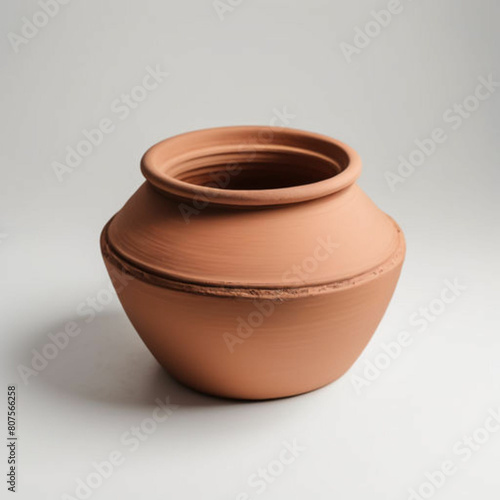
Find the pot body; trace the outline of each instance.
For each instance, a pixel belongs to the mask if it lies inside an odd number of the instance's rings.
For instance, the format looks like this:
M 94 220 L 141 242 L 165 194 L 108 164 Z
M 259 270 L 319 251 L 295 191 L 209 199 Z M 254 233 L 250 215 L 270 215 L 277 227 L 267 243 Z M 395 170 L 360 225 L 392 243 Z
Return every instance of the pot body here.
M 197 173 L 188 180 L 172 167 L 164 167 L 181 187 L 162 186 L 147 167 L 152 154 L 166 156 L 161 142 L 146 154 L 143 166 L 148 179 L 102 231 L 101 244 L 104 260 L 125 311 L 139 334 L 158 361 L 178 380 L 198 390 L 219 396 L 248 399 L 264 399 L 295 395 L 318 388 L 340 377 L 356 360 L 373 334 L 386 309 L 395 288 L 404 258 L 405 244 L 401 230 L 391 218 L 379 210 L 347 174 L 355 175 L 352 150 L 346 164 L 319 148 L 322 155 L 335 158 L 339 166 L 333 178 L 339 178 L 336 188 L 310 195 L 330 181 L 310 179 L 305 191 L 302 186 L 256 190 L 206 187 L 207 160 L 194 164 L 186 161 L 186 144 L 174 144 L 171 155 L 183 157 L 184 170 Z M 233 172 L 225 170 L 225 182 L 231 186 L 231 176 L 240 176 L 247 184 L 275 176 L 279 182 L 289 178 L 269 165 L 269 143 L 256 149 L 267 157 L 256 163 L 255 155 L 238 158 L 244 168 Z M 307 160 L 296 153 L 298 138 L 288 139 L 298 131 L 286 131 L 274 138 L 274 147 L 293 149 L 293 157 L 298 164 L 297 171 L 308 168 Z M 225 138 L 234 131 L 255 138 L 256 127 L 237 127 L 217 132 Z M 197 145 L 195 158 L 227 154 L 228 145 L 224 142 L 220 150 L 201 155 Z M 221 169 L 211 161 L 208 170 L 221 178 Z M 322 158 L 316 175 L 326 176 L 326 167 Z M 212 147 L 213 137 L 207 136 L 205 149 Z M 348 146 L 332 141 L 343 150 Z M 253 174 L 264 168 L 264 175 Z

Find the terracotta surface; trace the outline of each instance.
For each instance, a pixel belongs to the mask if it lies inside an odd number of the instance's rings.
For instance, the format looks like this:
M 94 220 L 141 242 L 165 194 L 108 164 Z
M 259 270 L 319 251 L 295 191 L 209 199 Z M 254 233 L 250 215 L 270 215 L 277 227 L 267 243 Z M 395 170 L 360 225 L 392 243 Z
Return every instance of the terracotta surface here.
M 375 206 L 355 183 L 361 171 L 361 160 L 351 148 L 330 138 L 296 130 L 259 127 L 231 127 L 186 133 L 154 145 L 143 157 L 142 170 L 147 180 L 103 230 L 101 242 L 105 263 L 113 277 L 119 271 L 129 278 L 116 287 L 125 311 L 149 349 L 175 378 L 204 392 L 229 397 L 255 399 L 274 398 L 302 393 L 329 383 L 345 373 L 365 347 L 383 315 L 397 283 L 405 252 L 404 237 L 395 222 Z

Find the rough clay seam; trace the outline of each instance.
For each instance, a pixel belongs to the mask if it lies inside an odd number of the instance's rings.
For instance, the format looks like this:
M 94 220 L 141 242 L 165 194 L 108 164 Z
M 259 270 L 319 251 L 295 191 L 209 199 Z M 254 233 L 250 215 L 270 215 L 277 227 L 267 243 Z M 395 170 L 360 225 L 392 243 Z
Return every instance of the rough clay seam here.
M 398 235 L 399 243 L 394 253 L 381 264 L 372 269 L 354 277 L 327 284 L 285 288 L 275 288 L 239 287 L 219 285 L 201 285 L 162 277 L 147 271 L 144 271 L 130 263 L 111 249 L 108 240 L 107 232 L 110 220 L 101 233 L 101 246 L 103 254 L 112 264 L 120 270 L 145 283 L 183 292 L 202 295 L 232 298 L 259 299 L 270 299 L 277 302 L 282 302 L 295 298 L 310 297 L 362 284 L 373 279 L 377 276 L 392 269 L 402 261 L 405 250 L 404 238 L 398 225 L 391 219 L 395 225 Z

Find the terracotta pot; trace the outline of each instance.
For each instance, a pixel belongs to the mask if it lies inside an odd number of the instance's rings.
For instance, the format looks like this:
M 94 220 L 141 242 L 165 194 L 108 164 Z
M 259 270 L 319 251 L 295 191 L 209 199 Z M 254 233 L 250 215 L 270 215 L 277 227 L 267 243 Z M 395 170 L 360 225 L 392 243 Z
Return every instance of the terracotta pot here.
M 376 207 L 355 183 L 362 169 L 359 157 L 349 146 L 327 137 L 297 130 L 260 127 L 229 127 L 191 132 L 160 142 L 147 151 L 142 160 L 142 171 L 147 180 L 103 229 L 101 240 L 102 254 L 128 317 L 152 353 L 173 377 L 192 387 L 211 394 L 234 398 L 261 399 L 289 396 L 310 391 L 336 380 L 352 365 L 367 344 L 382 317 L 396 286 L 405 253 L 404 236 L 395 222 Z

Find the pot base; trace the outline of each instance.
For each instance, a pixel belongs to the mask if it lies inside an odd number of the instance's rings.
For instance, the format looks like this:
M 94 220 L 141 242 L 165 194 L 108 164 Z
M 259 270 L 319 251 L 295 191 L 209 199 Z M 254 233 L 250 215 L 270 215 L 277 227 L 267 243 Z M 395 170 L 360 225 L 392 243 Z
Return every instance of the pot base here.
M 404 256 L 404 239 L 400 232 L 400 244 L 396 253 L 387 260 L 390 264 L 347 286 L 319 290 L 317 294 L 301 294 L 294 296 L 267 298 L 204 294 L 169 288 L 134 276 L 119 265 L 120 259 L 109 253 L 104 234 L 101 241 L 105 263 L 111 276 L 123 275 L 126 279 L 114 280 L 120 300 L 131 322 L 147 346 L 162 366 L 179 382 L 198 391 L 220 397 L 236 399 L 259 400 L 287 397 L 309 392 L 329 384 L 343 375 L 360 355 L 375 331 L 391 298 L 399 276 Z

